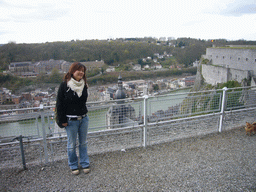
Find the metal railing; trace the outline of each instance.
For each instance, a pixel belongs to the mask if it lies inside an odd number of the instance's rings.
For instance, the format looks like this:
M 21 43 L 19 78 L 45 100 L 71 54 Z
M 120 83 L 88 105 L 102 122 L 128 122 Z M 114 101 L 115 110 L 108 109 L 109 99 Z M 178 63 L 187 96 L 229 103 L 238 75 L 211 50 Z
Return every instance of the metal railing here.
M 93 154 L 144 146 L 175 140 L 181 138 L 207 134 L 245 125 L 245 122 L 255 122 L 256 100 L 256 91 L 255 87 L 230 88 L 225 88 L 218 90 L 210 90 L 198 92 L 186 92 L 163 95 L 153 97 L 147 96 L 142 98 L 95 102 L 87 102 L 89 121 L 88 146 L 89 154 Z M 40 163 L 46 163 L 60 159 L 67 158 L 66 151 L 66 136 L 65 129 L 61 129 L 56 125 L 54 115 L 54 106 L 42 106 L 35 108 L 4 110 L 0 110 L 0 158 L 2 167 L 22 165 L 20 159 L 22 159 L 23 167 L 27 164 Z M 20 142 L 21 137 L 23 145 L 21 149 Z

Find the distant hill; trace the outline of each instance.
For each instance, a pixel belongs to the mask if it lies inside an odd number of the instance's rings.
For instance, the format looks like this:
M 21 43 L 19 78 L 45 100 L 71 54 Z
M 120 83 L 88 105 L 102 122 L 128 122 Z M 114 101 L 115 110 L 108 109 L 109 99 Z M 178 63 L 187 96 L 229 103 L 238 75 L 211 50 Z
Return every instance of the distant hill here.
M 211 47 L 214 45 L 218 46 L 235 45 L 256 45 L 256 41 L 247 41 L 243 40 L 235 41 L 228 41 L 224 39 L 211 40 L 207 40 L 187 38 L 180 38 L 168 41 L 160 41 L 153 38 L 131 38 L 127 39 L 103 40 L 91 40 L 60 42 L 49 42 L 37 44 L 17 44 L 12 42 L 0 46 L 0 69 L 6 70 L 11 62 L 33 61 L 32 62 L 52 59 L 57 60 L 63 60 L 71 62 L 76 61 L 82 62 L 87 61 L 103 60 L 106 64 L 110 65 L 127 64 L 132 62 L 136 64 L 143 58 L 151 57 L 153 58 L 155 53 L 162 54 L 167 53 L 172 54 L 175 61 L 174 62 L 178 64 L 183 64 L 187 66 L 191 65 L 195 60 L 199 60 L 205 52 L 207 47 Z

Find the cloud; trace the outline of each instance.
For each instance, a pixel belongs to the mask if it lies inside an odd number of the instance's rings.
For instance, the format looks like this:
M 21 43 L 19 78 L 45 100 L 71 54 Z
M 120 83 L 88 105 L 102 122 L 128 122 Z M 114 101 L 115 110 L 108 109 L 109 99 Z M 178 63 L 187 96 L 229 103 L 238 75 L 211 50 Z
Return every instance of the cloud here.
M 8 34 L 12 33 L 9 31 L 5 31 L 7 30 L 0 29 L 0 36 Z
M 234 2 L 226 5 L 228 6 L 224 9 L 220 10 L 220 15 L 235 16 L 241 16 L 247 14 L 256 14 L 256 1 L 236 1 Z
M 200 24 L 206 20 L 201 19 L 203 20 L 193 20 L 186 22 L 183 24 L 182 25 L 182 26 L 187 27 L 194 26 Z
M 54 20 L 56 19 L 64 16 L 67 15 L 68 11 L 66 10 L 61 10 L 49 8 L 45 9 L 45 8 L 40 10 L 38 9 L 34 11 L 29 13 L 19 14 L 11 14 L 9 18 L 13 21 L 16 22 L 30 22 L 37 21 L 50 20 Z
M 58 41 L 64 41 L 74 39 L 105 39 L 111 37 L 115 38 L 122 37 L 137 37 L 150 36 L 154 37 L 169 36 L 178 37 L 183 36 L 205 39 L 219 38 L 234 39 L 241 38 L 248 39 L 246 34 L 251 34 L 249 39 L 255 39 L 254 33 L 256 30 L 255 26 L 256 19 L 255 10 L 256 0 L 242 0 L 246 2 L 235 0 L 197 0 L 193 1 L 189 0 L 174 1 L 166 0 L 132 0 L 128 1 L 112 0 L 74 1 L 70 0 L 0 0 L 0 33 L 0 42 L 16 41 L 20 43 L 24 42 L 29 43 L 35 42 Z
M 249 34 L 248 34 L 244 37 L 242 38 L 245 39 L 255 41 L 256 33 L 251 33 Z
M 7 5 L 6 1 L 2 0 L 0 0 L 0 5 L 2 6 L 6 6 Z
M 2 31 L 0 31 L 0 32 L 0 36 L 4 34 L 6 33 Z
M 17 22 L 28 22 L 39 21 L 50 20 L 54 20 L 58 18 L 66 16 L 69 12 L 69 9 L 64 7 L 57 7 L 56 4 L 49 2 L 50 3 L 25 4 L 27 3 L 19 4 L 13 4 L 7 3 L 4 1 L 0 1 L 0 5 L 4 5 L 1 10 L 4 14 L 4 18 L 1 18 L 0 22 L 10 22 L 8 21 Z

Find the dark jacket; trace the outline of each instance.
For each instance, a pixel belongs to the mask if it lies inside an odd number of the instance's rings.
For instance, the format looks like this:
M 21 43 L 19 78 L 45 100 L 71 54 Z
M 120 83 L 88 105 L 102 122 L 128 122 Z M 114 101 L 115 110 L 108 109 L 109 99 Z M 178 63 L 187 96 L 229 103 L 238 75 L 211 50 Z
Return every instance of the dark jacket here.
M 67 87 L 67 83 L 66 82 L 62 82 L 58 90 L 56 105 L 58 118 L 61 123 L 67 123 L 68 121 L 66 115 L 75 115 L 80 116 L 85 114 L 88 112 L 87 108 L 86 103 L 88 96 L 88 91 L 86 85 L 85 86 L 82 93 L 81 97 L 79 98 L 76 92 L 72 91 L 71 88 Z

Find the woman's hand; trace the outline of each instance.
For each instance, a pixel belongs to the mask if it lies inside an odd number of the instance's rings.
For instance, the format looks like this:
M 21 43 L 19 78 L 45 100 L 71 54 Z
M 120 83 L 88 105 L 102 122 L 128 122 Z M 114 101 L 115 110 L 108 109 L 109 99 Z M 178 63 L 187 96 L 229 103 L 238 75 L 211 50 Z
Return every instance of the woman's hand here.
M 63 123 L 61 124 L 65 127 L 68 126 L 68 123 Z

